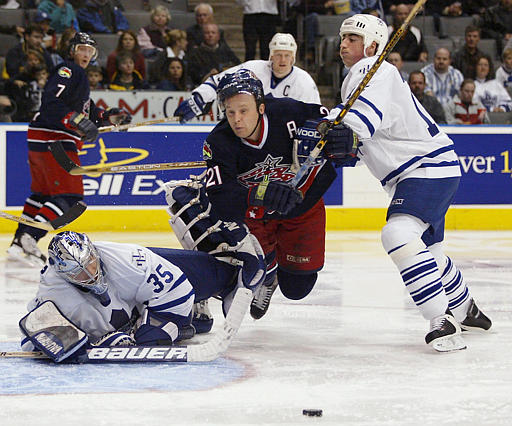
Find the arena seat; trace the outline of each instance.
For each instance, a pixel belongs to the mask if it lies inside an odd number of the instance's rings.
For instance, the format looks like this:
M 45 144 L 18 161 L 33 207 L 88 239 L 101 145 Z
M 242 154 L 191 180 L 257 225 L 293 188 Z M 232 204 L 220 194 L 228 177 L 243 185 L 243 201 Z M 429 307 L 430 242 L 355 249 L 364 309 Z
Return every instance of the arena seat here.
M 1 9 L 0 18 L 0 25 L 10 25 L 25 26 L 24 9 Z

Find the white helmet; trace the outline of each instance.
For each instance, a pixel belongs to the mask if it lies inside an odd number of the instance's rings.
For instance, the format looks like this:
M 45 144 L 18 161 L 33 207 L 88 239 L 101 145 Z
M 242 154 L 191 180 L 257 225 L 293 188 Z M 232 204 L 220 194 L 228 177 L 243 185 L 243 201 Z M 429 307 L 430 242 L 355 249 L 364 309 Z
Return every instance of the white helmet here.
M 295 61 L 296 53 L 297 49 L 297 45 L 294 38 L 291 34 L 285 33 L 276 33 L 271 40 L 269 44 L 270 55 L 269 58 L 272 57 L 274 51 L 278 50 L 291 51 L 294 57 L 294 63 Z
M 384 21 L 377 17 L 367 14 L 356 14 L 344 20 L 340 28 L 339 34 L 342 39 L 344 34 L 355 34 L 363 37 L 364 49 L 364 54 L 366 57 L 366 50 L 374 41 L 378 44 L 376 55 L 380 55 L 388 41 L 388 29 Z

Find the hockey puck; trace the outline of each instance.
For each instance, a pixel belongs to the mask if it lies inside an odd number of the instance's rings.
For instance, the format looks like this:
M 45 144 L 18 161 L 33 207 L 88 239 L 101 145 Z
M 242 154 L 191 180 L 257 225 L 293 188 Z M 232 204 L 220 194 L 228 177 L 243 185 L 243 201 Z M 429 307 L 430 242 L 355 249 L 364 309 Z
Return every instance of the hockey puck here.
M 320 409 L 303 409 L 302 414 L 306 416 L 315 417 L 321 417 L 323 413 L 324 412 Z

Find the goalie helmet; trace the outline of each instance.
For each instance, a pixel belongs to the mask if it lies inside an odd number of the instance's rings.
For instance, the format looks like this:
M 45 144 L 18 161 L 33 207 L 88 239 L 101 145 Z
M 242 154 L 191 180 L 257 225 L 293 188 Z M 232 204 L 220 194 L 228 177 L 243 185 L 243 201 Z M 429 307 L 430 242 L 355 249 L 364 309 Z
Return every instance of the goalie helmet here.
M 239 94 L 246 94 L 253 95 L 256 101 L 257 107 L 264 102 L 264 96 L 263 85 L 253 72 L 247 69 L 240 69 L 234 72 L 224 75 L 217 86 L 217 91 L 218 101 L 221 109 L 225 109 L 224 102 L 228 99 Z
M 388 40 L 388 29 L 384 21 L 377 17 L 367 14 L 356 14 L 344 20 L 340 28 L 339 36 L 343 39 L 344 34 L 355 34 L 363 37 L 364 49 L 364 54 L 366 57 L 366 49 L 375 41 L 377 45 L 376 55 L 381 55 Z
M 90 291 L 94 294 L 99 296 L 106 294 L 107 286 L 102 269 L 101 261 L 97 250 L 87 235 L 70 231 L 67 231 L 56 234 L 49 244 L 48 250 L 49 254 L 49 263 L 52 268 L 68 282 L 74 285 Z
M 94 52 L 90 60 L 93 61 L 97 58 L 98 54 L 98 50 L 96 41 L 88 34 L 84 32 L 78 32 L 69 40 L 69 52 L 75 52 L 76 48 L 81 45 L 89 46 L 94 48 Z
M 296 53 L 297 49 L 297 45 L 294 38 L 291 34 L 285 33 L 276 33 L 271 40 L 269 44 L 269 52 L 270 50 L 269 60 L 272 56 L 275 50 L 279 50 L 290 51 L 293 53 L 294 61 L 295 62 Z

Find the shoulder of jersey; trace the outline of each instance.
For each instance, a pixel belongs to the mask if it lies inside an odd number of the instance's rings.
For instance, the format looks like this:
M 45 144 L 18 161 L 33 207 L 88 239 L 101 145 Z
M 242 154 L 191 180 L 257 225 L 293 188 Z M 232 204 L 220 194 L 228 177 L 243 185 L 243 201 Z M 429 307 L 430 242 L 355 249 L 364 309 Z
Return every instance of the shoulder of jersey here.
M 58 65 L 55 69 L 59 77 L 70 79 L 78 74 L 81 70 L 84 72 L 82 68 L 78 65 L 73 62 L 67 61 Z

